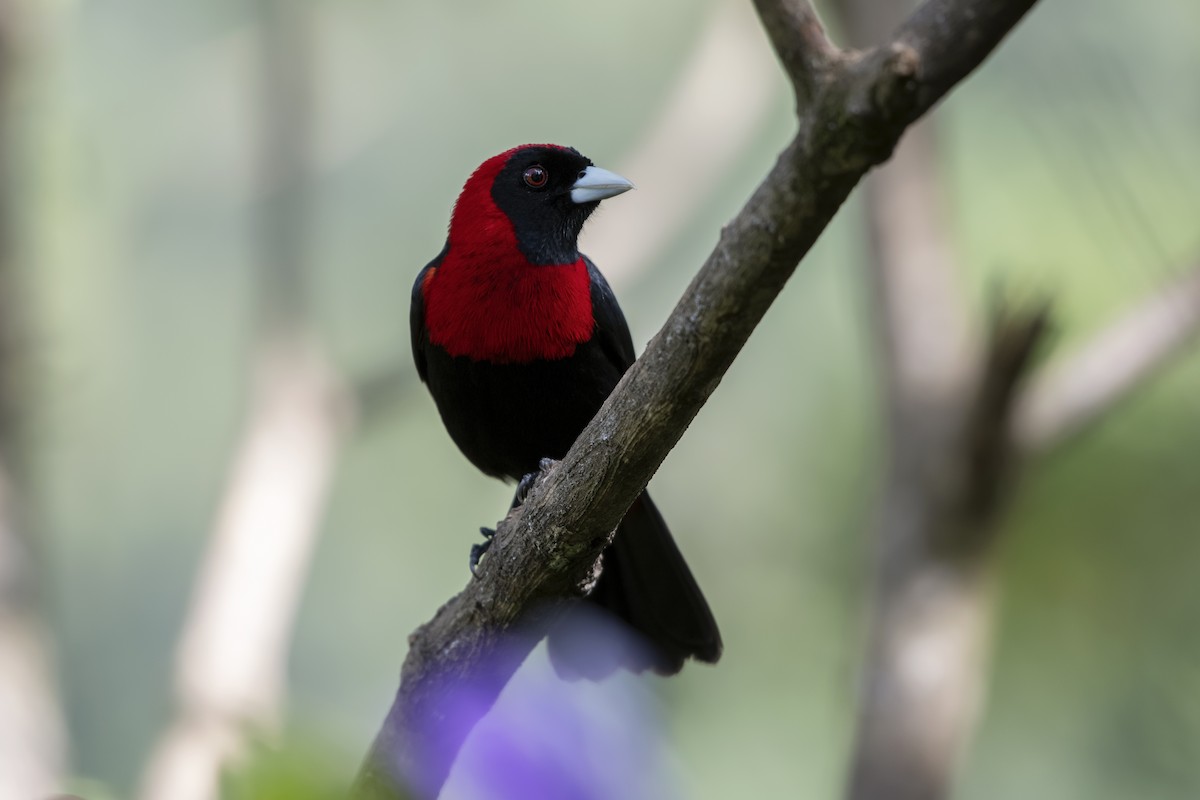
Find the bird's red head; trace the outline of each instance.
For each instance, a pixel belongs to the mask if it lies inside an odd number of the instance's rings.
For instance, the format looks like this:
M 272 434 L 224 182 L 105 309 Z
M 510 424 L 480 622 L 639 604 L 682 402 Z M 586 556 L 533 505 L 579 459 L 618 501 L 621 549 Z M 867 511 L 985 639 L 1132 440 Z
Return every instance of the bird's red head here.
M 548 144 L 527 144 L 512 149 L 486 160 L 468 179 L 455 205 L 450 225 L 449 240 L 452 247 L 495 247 L 498 242 L 515 237 L 517 246 L 530 264 L 541 265 L 571 263 L 578 259 L 577 240 L 584 223 L 601 200 L 632 188 L 632 184 L 619 176 L 594 166 L 590 160 L 572 148 Z
M 573 148 L 544 144 L 516 147 L 487 160 L 470 175 L 455 205 L 451 219 L 446 250 L 439 265 L 426 273 L 423 289 L 430 340 L 453 355 L 505 363 L 521 363 L 544 358 L 564 358 L 592 335 L 593 320 L 587 267 L 577 249 L 578 236 L 586 219 L 602 200 L 633 188 L 626 179 L 598 167 Z

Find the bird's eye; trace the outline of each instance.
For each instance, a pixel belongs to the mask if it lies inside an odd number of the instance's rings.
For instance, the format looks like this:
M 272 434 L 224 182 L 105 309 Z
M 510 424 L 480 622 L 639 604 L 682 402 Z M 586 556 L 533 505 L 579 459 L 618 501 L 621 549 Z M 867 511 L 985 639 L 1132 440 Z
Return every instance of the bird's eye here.
M 543 188 L 546 184 L 548 180 L 548 172 L 540 165 L 533 165 L 525 170 L 523 174 L 523 179 L 526 185 L 531 188 L 538 189 Z

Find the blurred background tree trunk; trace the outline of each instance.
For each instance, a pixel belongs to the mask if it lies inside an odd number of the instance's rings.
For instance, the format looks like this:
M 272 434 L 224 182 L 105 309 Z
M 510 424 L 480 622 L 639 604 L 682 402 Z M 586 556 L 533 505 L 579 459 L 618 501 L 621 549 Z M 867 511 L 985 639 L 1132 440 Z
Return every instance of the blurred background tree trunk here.
M 160 742 L 143 778 L 142 799 L 217 800 L 223 774 L 244 761 L 253 737 L 276 738 L 281 730 L 292 630 L 320 527 L 339 449 L 349 425 L 350 397 L 310 326 L 310 184 L 314 94 L 310 10 L 306 5 L 280 0 L 260 0 L 258 21 L 261 88 L 258 149 L 261 194 L 258 219 L 257 334 L 249 410 L 179 642 L 176 658 L 176 717 Z
M 19 154 L 22 150 L 14 98 L 15 75 L 22 66 L 22 27 L 28 24 L 23 3 L 8 3 L 0 7 L 0 798 L 40 798 L 60 789 L 66 765 L 68 745 L 56 678 L 57 674 L 49 634 L 41 614 L 43 561 L 25 500 L 29 478 L 28 451 L 32 397 L 29 363 L 34 336 L 30 316 L 30 299 L 23 273 L 14 209 L 20 191 Z
M 981 333 L 971 321 L 970 302 L 961 285 L 941 173 L 936 114 L 909 129 L 890 160 L 866 179 L 863 192 L 868 271 L 887 436 L 883 485 L 873 533 L 873 578 L 868 642 L 860 679 L 861 695 L 848 792 L 850 800 L 938 800 L 951 796 L 958 769 L 970 745 L 985 699 L 989 673 L 995 538 L 1003 521 L 1020 456 L 1038 456 L 1079 428 L 1091 423 L 1153 374 L 1195 334 L 1200 307 L 1196 273 L 1150 297 L 1094 341 L 1086 353 L 1058 364 L 1047 376 L 1028 374 L 1050 323 L 1050 305 L 1038 301 L 1015 305 L 1000 293 L 994 299 L 989 328 Z M 916 4 L 908 0 L 836 0 L 834 8 L 849 45 L 864 48 L 884 40 Z
M 865 179 L 862 193 L 867 243 L 867 284 L 871 292 L 886 432 L 884 478 L 873 534 L 874 562 L 868 644 L 860 678 L 862 692 L 848 795 L 851 800 L 937 800 L 949 795 L 955 768 L 968 744 L 983 694 L 990 613 L 990 589 L 985 555 L 991 520 L 965 502 L 973 481 L 968 431 L 983 365 L 978 332 L 971 328 L 951 246 L 938 167 L 937 114 L 909 128 L 890 160 Z M 908 0 L 837 0 L 836 9 L 848 45 L 863 48 L 884 40 L 917 4 Z M 1004 425 L 1004 414 L 983 424 Z

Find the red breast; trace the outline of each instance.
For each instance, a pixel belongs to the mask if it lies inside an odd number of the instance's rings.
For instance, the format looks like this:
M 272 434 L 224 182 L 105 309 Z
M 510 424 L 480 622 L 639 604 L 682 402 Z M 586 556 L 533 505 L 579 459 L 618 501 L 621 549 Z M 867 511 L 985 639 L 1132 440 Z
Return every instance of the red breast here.
M 512 221 L 494 202 L 491 191 L 494 181 L 513 153 L 530 147 L 522 146 L 496 156 L 483 163 L 469 178 L 455 205 L 449 230 L 448 249 L 440 264 L 428 272 L 422 286 L 429 339 L 452 355 L 497 363 L 524 363 L 565 358 L 573 354 L 577 346 L 591 338 L 594 326 L 588 270 L 581 256 L 571 263 L 547 265 L 531 263 L 520 250 Z

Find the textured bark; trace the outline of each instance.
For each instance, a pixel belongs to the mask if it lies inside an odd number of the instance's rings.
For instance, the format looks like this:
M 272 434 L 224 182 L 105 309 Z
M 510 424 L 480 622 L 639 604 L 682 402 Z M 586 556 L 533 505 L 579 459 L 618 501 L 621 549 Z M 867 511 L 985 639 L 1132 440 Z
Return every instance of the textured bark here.
M 392 797 L 405 776 L 420 775 L 423 791 L 440 787 L 462 741 L 437 707 L 441 690 L 452 683 L 483 687 L 493 697 L 557 616 L 555 600 L 576 595 L 620 518 L 694 418 L 793 271 L 864 173 L 887 158 L 904 130 L 983 60 L 1035 0 L 932 0 L 900 29 L 895 40 L 865 53 L 844 54 L 826 41 L 806 1 L 755 2 L 800 98 L 798 133 L 738 215 L 724 228 L 717 245 L 664 325 L 560 464 L 538 481 L 525 503 L 499 526 L 493 550 L 476 579 L 412 635 L 397 697 L 359 775 L 359 796 Z

